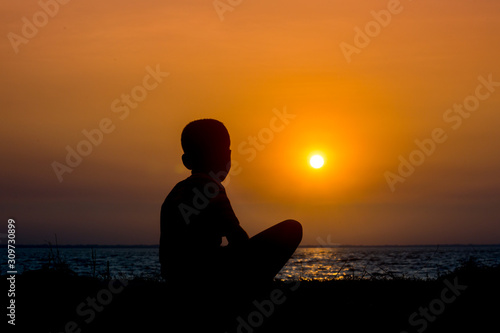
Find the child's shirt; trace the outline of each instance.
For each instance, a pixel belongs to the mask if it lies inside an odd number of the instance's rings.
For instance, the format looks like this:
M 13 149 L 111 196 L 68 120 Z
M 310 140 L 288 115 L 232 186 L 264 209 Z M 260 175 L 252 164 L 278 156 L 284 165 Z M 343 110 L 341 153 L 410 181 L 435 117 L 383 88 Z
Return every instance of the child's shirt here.
M 217 255 L 222 241 L 222 237 L 227 235 L 231 229 L 239 226 L 239 222 L 232 208 L 223 185 L 208 174 L 194 174 L 177 184 L 167 196 L 161 208 L 160 262 L 162 266 L 162 275 L 175 274 L 169 271 L 185 270 L 191 267 L 206 264 Z

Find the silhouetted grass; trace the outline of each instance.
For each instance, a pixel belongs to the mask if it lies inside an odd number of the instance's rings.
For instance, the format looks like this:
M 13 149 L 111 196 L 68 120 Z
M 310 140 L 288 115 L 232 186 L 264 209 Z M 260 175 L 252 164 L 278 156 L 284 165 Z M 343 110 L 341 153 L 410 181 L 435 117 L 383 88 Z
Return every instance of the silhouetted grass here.
M 450 332 L 487 331 L 488 325 L 495 325 L 499 308 L 497 300 L 500 296 L 500 266 L 490 266 L 480 265 L 472 258 L 453 271 L 434 279 L 419 279 L 388 274 L 379 276 L 371 276 L 367 273 L 332 281 L 296 281 L 291 284 L 283 281 L 276 281 L 271 285 L 249 294 L 246 286 L 228 292 L 218 290 L 202 279 L 191 285 L 172 285 L 158 277 L 138 277 L 125 281 L 126 285 L 118 293 L 110 293 L 111 288 L 116 291 L 121 282 L 110 279 L 110 274 L 93 274 L 96 276 L 79 276 L 67 268 L 55 247 L 50 250 L 49 264 L 38 270 L 25 272 L 17 277 L 16 300 L 18 314 L 17 327 L 24 331 L 63 332 L 68 322 L 75 322 L 83 332 L 113 332 L 168 331 L 199 332 L 203 331 L 218 332 L 246 332 L 241 326 L 241 320 L 248 321 L 249 316 L 256 321 L 262 317 L 262 323 L 252 328 L 252 332 L 304 332 L 335 331 L 364 332 L 417 332 L 416 327 L 412 327 L 408 320 L 410 315 L 441 296 L 445 280 L 452 281 L 456 280 L 468 288 L 433 322 L 429 323 L 425 332 Z M 269 316 L 263 314 L 255 304 L 268 304 L 272 290 L 280 292 L 280 304 L 275 304 Z M 104 304 L 97 303 L 99 311 L 93 309 L 95 316 L 91 321 L 89 299 L 102 300 Z M 3 289 L 7 288 L 6 279 L 2 277 Z

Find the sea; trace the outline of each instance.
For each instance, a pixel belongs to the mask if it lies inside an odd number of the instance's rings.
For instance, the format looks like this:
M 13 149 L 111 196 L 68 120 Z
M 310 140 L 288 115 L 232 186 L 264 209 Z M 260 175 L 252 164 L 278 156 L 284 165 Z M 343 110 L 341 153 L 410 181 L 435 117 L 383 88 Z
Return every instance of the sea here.
M 314 280 L 319 281 L 352 278 L 401 278 L 434 279 L 450 272 L 469 260 L 473 260 L 479 265 L 500 265 L 500 245 L 427 245 L 422 246 L 306 246 L 298 248 L 292 257 L 274 279 L 281 280 Z M 160 279 L 160 269 L 157 246 L 87 246 L 53 247 L 22 247 L 15 250 L 16 269 L 19 274 L 28 270 L 37 270 L 49 264 L 61 263 L 79 275 L 118 278 L 143 278 Z M 7 248 L 0 248 L 6 254 L 2 256 L 1 274 L 8 272 L 7 262 Z M 199 271 L 200 279 L 203 280 L 204 272 Z

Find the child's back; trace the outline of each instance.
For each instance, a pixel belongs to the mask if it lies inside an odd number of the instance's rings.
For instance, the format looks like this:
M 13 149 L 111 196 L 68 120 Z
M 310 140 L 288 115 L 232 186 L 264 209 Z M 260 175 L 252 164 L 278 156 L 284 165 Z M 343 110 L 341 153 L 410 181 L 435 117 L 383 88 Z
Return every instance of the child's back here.
M 179 275 L 192 274 L 192 270 L 201 270 L 206 272 L 211 266 L 215 269 L 213 260 L 220 254 L 222 239 L 239 226 L 239 222 L 235 215 L 223 186 L 208 175 L 200 173 L 193 175 L 177 184 L 166 198 L 161 210 L 161 225 L 160 258 L 164 275 Z

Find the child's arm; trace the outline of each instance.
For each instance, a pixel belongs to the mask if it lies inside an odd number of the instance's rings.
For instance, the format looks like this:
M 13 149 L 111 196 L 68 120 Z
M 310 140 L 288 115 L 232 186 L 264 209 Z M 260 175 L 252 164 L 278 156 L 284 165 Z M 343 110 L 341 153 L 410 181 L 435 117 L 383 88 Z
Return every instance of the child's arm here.
M 236 225 L 227 233 L 226 237 L 228 241 L 228 246 L 231 246 L 240 244 L 248 240 L 249 238 L 248 234 L 246 232 L 240 225 Z

